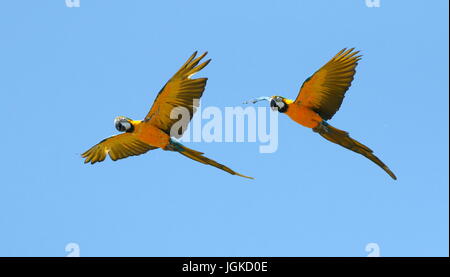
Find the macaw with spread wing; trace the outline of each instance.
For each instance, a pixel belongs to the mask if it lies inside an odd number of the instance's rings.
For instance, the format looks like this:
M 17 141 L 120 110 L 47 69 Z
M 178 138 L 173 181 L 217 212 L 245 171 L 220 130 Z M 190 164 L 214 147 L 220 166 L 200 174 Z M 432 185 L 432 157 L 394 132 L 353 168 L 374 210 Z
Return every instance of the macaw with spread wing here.
M 343 101 L 346 92 L 350 86 L 355 74 L 355 69 L 361 56 L 353 49 L 343 49 L 310 77 L 305 80 L 296 99 L 292 100 L 280 96 L 262 97 L 247 102 L 255 103 L 262 100 L 266 100 L 270 102 L 270 107 L 275 111 L 286 114 L 294 121 L 304 126 L 312 129 L 326 139 L 364 156 L 382 168 L 389 176 L 395 180 L 397 179 L 394 173 L 377 157 L 373 153 L 371 149 L 359 142 L 351 138 L 347 132 L 338 129 L 327 123 L 339 109 Z
M 198 162 L 216 167 L 233 175 L 237 175 L 243 177 L 252 179 L 254 178 L 243 175 L 232 170 L 228 167 L 206 157 L 200 152 L 191 149 L 172 139 L 170 134 L 174 133 L 176 138 L 181 137 L 185 128 L 180 128 L 175 132 L 171 132 L 171 127 L 180 120 L 171 118 L 172 111 L 178 107 L 184 108 L 189 111 L 189 122 L 198 107 L 198 101 L 204 92 L 207 81 L 207 78 L 203 78 L 191 79 L 191 76 L 198 72 L 209 64 L 210 59 L 200 64 L 198 63 L 206 56 L 207 52 L 196 58 L 197 52 L 195 52 L 181 67 L 169 81 L 165 85 L 161 90 L 156 98 L 152 107 L 144 120 L 136 121 L 126 117 L 120 116 L 115 118 L 115 126 L 117 130 L 124 133 L 105 139 L 82 154 L 85 163 L 94 163 L 104 161 L 107 155 L 114 161 L 128 157 L 143 154 L 150 150 L 159 148 L 170 151 L 174 151 Z

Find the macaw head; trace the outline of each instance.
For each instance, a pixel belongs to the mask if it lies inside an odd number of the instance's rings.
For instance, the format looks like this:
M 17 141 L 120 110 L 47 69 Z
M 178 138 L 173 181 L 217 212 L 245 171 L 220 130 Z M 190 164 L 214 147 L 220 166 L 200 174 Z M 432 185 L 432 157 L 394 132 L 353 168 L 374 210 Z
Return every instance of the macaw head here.
M 123 116 L 119 116 L 114 119 L 115 128 L 120 132 L 132 132 L 134 129 L 134 127 L 131 119 Z
M 270 102 L 270 106 L 273 111 L 277 111 L 281 113 L 287 112 L 286 111 L 288 107 L 287 99 L 281 96 L 272 96 Z
M 286 112 L 287 108 L 288 108 L 288 104 L 292 103 L 293 101 L 280 96 L 274 96 L 270 97 L 264 96 L 255 99 L 244 102 L 244 104 L 253 103 L 254 103 L 265 100 L 269 102 L 272 110 L 275 111 L 282 113 Z

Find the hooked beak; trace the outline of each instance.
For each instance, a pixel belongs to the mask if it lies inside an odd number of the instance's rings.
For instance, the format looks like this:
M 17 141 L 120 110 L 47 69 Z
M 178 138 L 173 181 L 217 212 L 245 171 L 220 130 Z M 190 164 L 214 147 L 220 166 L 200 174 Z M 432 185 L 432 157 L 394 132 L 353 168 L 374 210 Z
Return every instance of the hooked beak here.
M 278 106 L 275 100 L 273 99 L 271 99 L 270 102 L 270 106 L 272 111 L 277 111 L 279 107 Z
M 265 100 L 271 102 L 269 101 L 273 101 L 272 98 L 273 97 L 261 96 L 263 97 L 256 98 L 252 100 L 249 100 L 242 103 L 245 104 L 255 104 L 256 102 L 263 101 Z

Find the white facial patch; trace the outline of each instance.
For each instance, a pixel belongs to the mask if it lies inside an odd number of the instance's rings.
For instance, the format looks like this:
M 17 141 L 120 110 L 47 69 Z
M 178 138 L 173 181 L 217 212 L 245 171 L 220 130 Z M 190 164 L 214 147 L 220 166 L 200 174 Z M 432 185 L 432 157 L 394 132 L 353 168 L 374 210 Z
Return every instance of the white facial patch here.
M 125 129 L 127 131 L 131 129 L 131 124 L 127 121 L 122 121 L 121 123 Z
M 283 109 L 285 105 L 285 103 L 281 101 L 279 103 L 277 100 L 276 105 L 277 105 L 279 109 Z

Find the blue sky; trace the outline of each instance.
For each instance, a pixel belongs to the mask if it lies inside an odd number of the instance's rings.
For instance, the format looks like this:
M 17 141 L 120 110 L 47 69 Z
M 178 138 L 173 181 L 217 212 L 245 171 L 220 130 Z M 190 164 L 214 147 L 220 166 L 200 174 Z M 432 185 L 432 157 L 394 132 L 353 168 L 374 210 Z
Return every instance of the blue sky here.
M 449 127 L 448 0 L 382 1 L 380 8 L 367 8 L 364 1 L 119 1 L 81 0 L 79 8 L 67 8 L 64 0 L 32 1 L 4 1 L 0 10 L 0 82 L 2 125 L 2 146 L 0 196 L 0 256 L 65 256 L 65 245 L 73 241 L 80 246 L 81 256 L 366 256 L 365 245 L 372 242 L 379 245 L 382 256 L 448 256 L 449 252 Z M 194 50 L 208 51 L 213 61 L 200 75 L 210 78 L 201 104 L 221 107 L 240 105 L 244 100 L 263 95 L 282 95 L 294 99 L 302 82 L 343 47 L 357 47 L 363 54 L 355 79 L 340 110 L 330 122 L 368 145 L 399 177 L 394 182 L 381 170 L 363 157 L 332 144 L 283 116 L 279 116 L 279 148 L 274 154 L 259 154 L 257 143 L 187 143 L 192 147 L 240 172 L 256 177 L 252 182 L 197 163 L 176 154 L 158 150 L 144 155 L 115 162 L 109 160 L 92 166 L 83 164 L 80 154 L 102 139 L 116 133 L 112 120 L 119 114 L 140 120 L 145 116 L 160 88 Z

